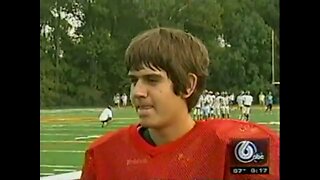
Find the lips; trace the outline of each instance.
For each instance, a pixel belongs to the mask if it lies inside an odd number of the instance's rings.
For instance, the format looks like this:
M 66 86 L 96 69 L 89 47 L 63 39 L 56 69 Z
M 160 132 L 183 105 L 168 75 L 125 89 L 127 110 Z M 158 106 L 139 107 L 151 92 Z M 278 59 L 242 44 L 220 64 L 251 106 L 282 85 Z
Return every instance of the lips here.
M 153 106 L 151 105 L 140 105 L 138 106 L 137 107 L 137 111 L 140 117 L 141 116 L 145 116 L 149 115 L 151 111 L 153 108 Z
M 152 105 L 140 105 L 136 107 L 138 108 L 137 109 L 145 110 L 149 109 L 153 107 Z

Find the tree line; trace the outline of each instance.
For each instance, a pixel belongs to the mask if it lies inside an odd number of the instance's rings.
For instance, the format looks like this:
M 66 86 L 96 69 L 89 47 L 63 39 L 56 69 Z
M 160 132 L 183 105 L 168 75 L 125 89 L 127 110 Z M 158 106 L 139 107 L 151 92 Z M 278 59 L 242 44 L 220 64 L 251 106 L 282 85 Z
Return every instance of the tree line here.
M 271 84 L 272 78 L 272 31 L 274 31 L 275 62 L 279 63 L 279 0 L 152 0 L 41 0 L 40 5 L 40 82 L 41 87 L 40 100 L 42 108 L 56 107 L 95 106 L 104 106 L 112 101 L 115 93 L 129 93 L 130 82 L 127 80 L 125 67 L 123 62 L 124 52 L 130 41 L 136 34 L 147 29 L 160 26 L 173 27 L 179 28 L 191 33 L 200 38 L 208 48 L 211 61 L 210 67 L 210 73 L 207 83 L 207 88 L 214 91 L 226 90 L 236 94 L 243 90 L 250 90 L 255 96 L 261 90 L 265 91 L 270 90 L 278 97 L 278 87 Z M 279 76 L 279 69 L 275 68 L 275 77 Z

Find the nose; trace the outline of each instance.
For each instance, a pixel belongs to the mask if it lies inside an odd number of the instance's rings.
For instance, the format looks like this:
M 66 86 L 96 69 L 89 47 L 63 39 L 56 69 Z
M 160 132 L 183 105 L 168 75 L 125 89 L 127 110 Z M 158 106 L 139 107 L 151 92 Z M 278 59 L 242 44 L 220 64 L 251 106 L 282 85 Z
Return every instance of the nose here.
M 138 80 L 136 83 L 131 85 L 131 97 L 134 98 L 143 98 L 147 96 L 147 88 L 145 84 L 144 84 L 142 80 Z

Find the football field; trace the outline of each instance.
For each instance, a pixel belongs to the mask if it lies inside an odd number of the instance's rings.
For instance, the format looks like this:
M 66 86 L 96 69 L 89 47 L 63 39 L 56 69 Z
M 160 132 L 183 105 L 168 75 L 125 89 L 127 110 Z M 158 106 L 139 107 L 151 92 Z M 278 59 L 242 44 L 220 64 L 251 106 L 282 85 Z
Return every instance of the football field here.
M 99 115 L 103 109 L 75 109 L 53 110 L 40 110 L 40 176 L 46 176 L 76 171 L 80 171 L 84 160 L 84 153 L 90 142 L 91 142 L 98 137 L 108 132 L 116 130 L 119 128 L 124 127 L 137 121 L 137 116 L 133 108 L 128 108 L 113 109 L 114 121 L 104 128 L 101 128 L 101 124 L 98 120 Z M 251 121 L 266 125 L 277 131 L 279 131 L 280 124 L 279 107 L 275 107 L 271 115 L 264 112 L 261 107 L 252 107 Z M 231 117 L 234 118 L 238 117 L 238 110 L 231 111 Z

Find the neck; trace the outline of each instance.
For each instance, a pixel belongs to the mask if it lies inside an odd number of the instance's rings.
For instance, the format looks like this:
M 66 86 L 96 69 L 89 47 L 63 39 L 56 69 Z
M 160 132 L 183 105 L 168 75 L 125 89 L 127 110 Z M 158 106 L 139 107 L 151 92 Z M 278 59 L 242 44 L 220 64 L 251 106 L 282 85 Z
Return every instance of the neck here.
M 172 122 L 176 122 L 174 124 L 170 124 L 169 126 L 159 129 L 153 129 L 151 128 L 149 129 L 150 135 L 153 141 L 157 146 L 169 143 L 170 142 L 174 141 L 181 137 L 187 133 L 194 127 L 195 123 L 195 122 L 189 114 L 188 114 L 183 118 L 178 118 L 172 121 Z

